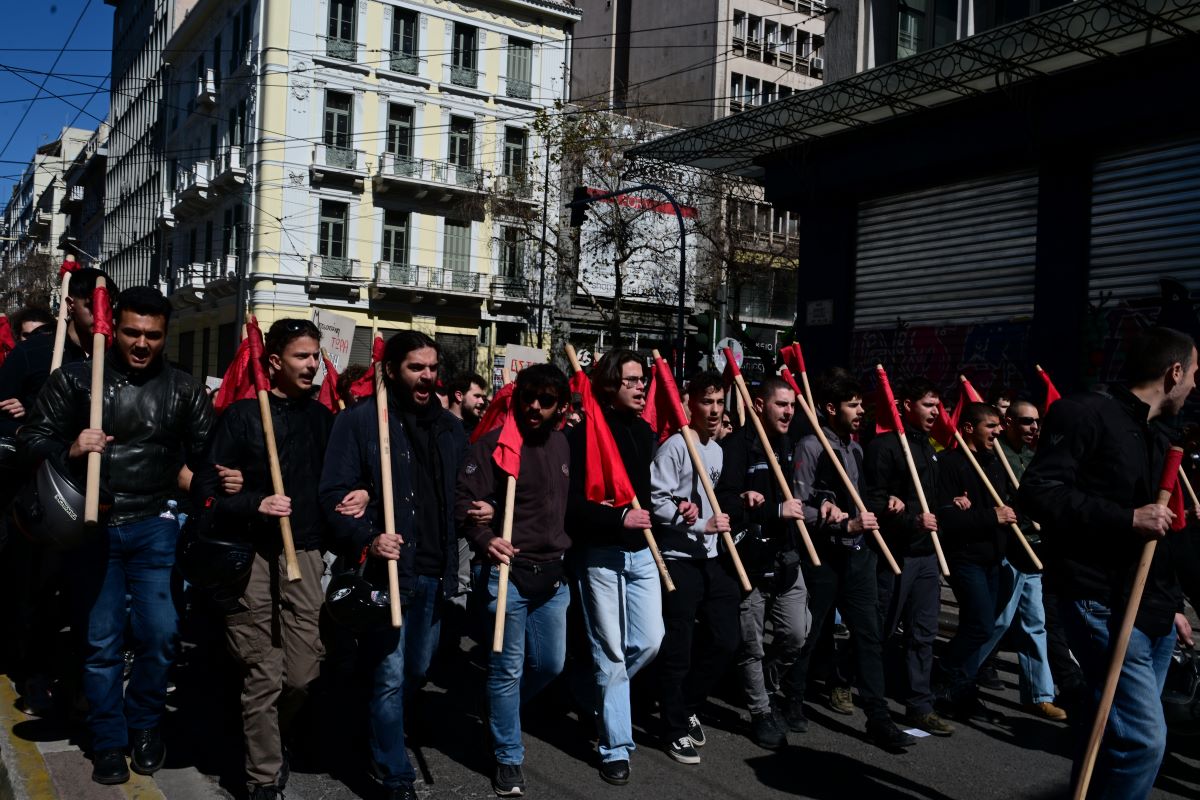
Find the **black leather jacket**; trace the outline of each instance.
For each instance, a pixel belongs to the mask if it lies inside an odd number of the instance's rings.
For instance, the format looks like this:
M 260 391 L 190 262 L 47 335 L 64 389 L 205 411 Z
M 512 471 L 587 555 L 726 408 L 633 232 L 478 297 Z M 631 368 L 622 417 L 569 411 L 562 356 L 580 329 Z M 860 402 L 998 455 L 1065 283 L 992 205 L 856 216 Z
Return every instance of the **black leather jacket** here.
M 215 423 L 214 410 L 200 382 L 160 360 L 144 371 L 130 372 L 112 349 L 105 360 L 103 411 L 103 430 L 114 438 L 102 454 L 101 483 L 112 494 L 113 504 L 106 525 L 128 524 L 162 513 L 168 499 L 178 495 L 177 476 L 185 462 L 193 468 L 199 467 Z M 49 377 L 19 438 L 34 459 L 59 458 L 65 463 L 67 451 L 80 432 L 88 427 L 92 361 L 68 364 Z M 79 458 L 70 463 L 82 484 L 87 459 Z

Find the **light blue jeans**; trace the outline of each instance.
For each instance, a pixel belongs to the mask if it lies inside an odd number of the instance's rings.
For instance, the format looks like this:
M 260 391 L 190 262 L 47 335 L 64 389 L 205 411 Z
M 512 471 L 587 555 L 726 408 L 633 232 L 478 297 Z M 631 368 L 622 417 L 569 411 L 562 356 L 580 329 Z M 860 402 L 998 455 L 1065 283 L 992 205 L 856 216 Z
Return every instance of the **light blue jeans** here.
M 590 547 L 583 556 L 584 572 L 580 579 L 580 591 L 585 624 L 592 651 L 597 692 L 599 751 L 603 762 L 626 760 L 634 749 L 629 686 L 631 678 L 657 655 L 665 630 L 662 614 L 662 599 L 659 574 L 649 550 L 627 551 L 618 546 Z
M 1132 632 L 1101 747 L 1090 782 L 1089 799 L 1142 800 L 1150 795 L 1165 752 L 1167 729 L 1160 698 L 1176 639 L 1174 627 L 1165 636 L 1151 637 L 1135 627 Z M 1072 652 L 1079 661 L 1094 697 L 1088 720 L 1093 718 L 1111 658 L 1109 645 L 1120 629 L 1121 617 L 1097 601 L 1061 599 L 1060 611 L 1064 629 Z M 1079 739 L 1072 772 L 1072 785 L 1076 783 L 1091 725 L 1077 727 Z
M 560 583 L 557 590 L 532 599 L 523 596 L 510 579 L 507 592 L 503 652 L 490 654 L 487 686 L 489 705 L 489 724 L 497 763 L 519 765 L 523 763 L 525 751 L 521 737 L 520 707 L 563 671 L 566 652 L 566 613 L 570 598 L 570 591 L 565 581 Z M 487 577 L 488 611 L 492 620 L 496 612 L 499 580 L 498 567 L 492 565 Z
M 1012 593 L 1000 613 L 990 638 L 968 661 L 969 674 L 976 674 L 1014 621 L 1019 622 L 1023 637 L 1018 653 L 1020 697 L 1023 704 L 1051 702 L 1055 699 L 1055 687 L 1048 660 L 1048 649 L 1041 573 L 1028 574 L 1018 570 L 1005 560 L 1001 564 L 1002 577 L 1011 577 Z

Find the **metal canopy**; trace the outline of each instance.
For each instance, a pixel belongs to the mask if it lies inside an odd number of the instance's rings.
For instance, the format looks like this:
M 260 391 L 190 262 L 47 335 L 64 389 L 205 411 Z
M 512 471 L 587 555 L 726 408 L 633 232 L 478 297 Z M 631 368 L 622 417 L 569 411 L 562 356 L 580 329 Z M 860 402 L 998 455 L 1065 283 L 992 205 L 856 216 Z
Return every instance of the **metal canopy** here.
M 1200 0 L 1080 0 L 1052 10 L 750 110 L 634 147 L 628 154 L 634 158 L 679 164 L 752 178 L 763 174 L 755 159 L 795 145 L 977 95 L 1175 39 L 1192 37 L 1200 47 Z

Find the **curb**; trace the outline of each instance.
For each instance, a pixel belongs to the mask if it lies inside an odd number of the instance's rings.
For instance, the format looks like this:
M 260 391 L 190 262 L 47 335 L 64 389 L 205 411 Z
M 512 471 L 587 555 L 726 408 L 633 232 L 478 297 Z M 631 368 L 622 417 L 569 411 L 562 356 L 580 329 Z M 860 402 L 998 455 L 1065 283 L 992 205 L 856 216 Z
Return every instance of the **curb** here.
M 21 713 L 16 710 L 17 695 L 7 676 L 0 676 L 0 717 L 3 723 L 0 727 L 0 800 L 27 800 L 57 797 L 46 763 L 35 743 L 27 741 L 13 735 L 12 730 L 15 724 L 23 719 L 15 719 L 13 715 Z

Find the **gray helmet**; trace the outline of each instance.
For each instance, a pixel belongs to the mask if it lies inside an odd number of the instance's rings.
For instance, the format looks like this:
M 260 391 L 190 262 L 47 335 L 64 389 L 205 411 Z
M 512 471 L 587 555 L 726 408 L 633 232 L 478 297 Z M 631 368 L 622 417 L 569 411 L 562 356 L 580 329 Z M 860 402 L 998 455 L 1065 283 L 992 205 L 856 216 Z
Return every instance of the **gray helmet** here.
M 85 535 L 84 511 L 85 493 L 71 478 L 69 473 L 50 459 L 45 459 L 36 469 L 32 478 L 21 489 L 13 506 L 14 519 L 21 531 L 31 540 L 61 550 L 69 550 L 82 545 Z

